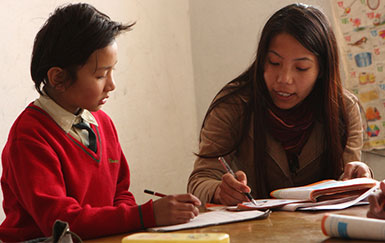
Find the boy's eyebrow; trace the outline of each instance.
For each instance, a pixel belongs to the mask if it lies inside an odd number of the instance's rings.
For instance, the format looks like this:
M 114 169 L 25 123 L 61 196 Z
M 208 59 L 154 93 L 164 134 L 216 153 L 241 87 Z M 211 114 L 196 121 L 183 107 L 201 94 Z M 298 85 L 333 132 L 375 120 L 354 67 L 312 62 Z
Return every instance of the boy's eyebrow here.
M 295 58 L 294 61 L 307 61 L 314 62 L 313 60 L 307 57 L 301 57 L 299 58 Z M 272 53 L 282 59 L 284 59 L 284 57 L 283 57 L 273 50 L 269 50 L 268 52 Z
M 119 61 L 116 61 L 113 65 L 109 66 L 102 66 L 97 68 L 96 71 L 99 70 L 104 70 L 113 68 L 117 63 Z

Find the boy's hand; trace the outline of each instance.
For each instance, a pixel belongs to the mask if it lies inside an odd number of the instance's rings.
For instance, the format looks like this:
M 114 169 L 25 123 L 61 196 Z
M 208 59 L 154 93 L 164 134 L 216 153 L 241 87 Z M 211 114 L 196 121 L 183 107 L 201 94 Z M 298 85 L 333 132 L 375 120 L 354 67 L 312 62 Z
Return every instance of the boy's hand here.
M 201 205 L 200 200 L 191 194 L 180 194 L 178 195 L 170 195 L 154 201 L 153 205 L 156 224 L 158 226 L 170 225 L 184 223 L 188 222 L 199 214 L 199 211 L 197 207 Z
M 229 173 L 224 174 L 222 178 L 221 184 L 216 189 L 213 202 L 225 205 L 235 205 L 249 200 L 243 193 L 247 193 L 252 190 L 247 186 L 247 179 L 246 174 L 242 171 L 237 171 L 235 174 L 237 179 Z
M 380 189 L 382 189 L 376 192 L 376 193 L 369 196 L 368 198 L 370 205 L 369 209 L 367 213 L 367 217 L 385 219 L 385 211 L 384 207 L 385 201 L 385 184 L 383 180 L 381 183 L 380 181 Z

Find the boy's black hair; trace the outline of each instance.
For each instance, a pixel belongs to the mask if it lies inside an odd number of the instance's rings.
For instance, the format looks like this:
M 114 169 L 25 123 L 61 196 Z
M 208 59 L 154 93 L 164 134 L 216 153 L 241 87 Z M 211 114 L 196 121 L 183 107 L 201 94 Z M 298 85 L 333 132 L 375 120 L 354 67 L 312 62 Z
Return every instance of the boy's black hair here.
M 78 68 L 85 64 L 90 55 L 97 50 L 105 47 L 111 43 L 117 35 L 126 30 L 130 30 L 135 23 L 126 25 L 113 21 L 105 14 L 99 11 L 94 7 L 88 4 L 82 3 L 77 4 L 70 4 L 58 7 L 41 28 L 35 37 L 31 61 L 31 76 L 35 84 L 35 88 L 42 95 L 41 86 L 45 85 L 48 81 L 47 73 L 50 68 L 55 67 L 59 67 L 66 71 L 68 80 L 73 83 L 76 79 L 76 72 Z

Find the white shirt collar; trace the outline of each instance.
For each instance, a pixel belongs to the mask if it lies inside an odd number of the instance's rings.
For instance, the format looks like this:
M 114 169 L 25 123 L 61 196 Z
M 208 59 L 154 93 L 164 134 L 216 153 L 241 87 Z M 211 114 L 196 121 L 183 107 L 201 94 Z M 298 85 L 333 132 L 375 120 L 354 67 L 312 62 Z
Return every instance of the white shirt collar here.
M 73 125 L 81 121 L 82 120 L 88 123 L 93 125 L 98 126 L 97 122 L 91 112 L 85 109 L 81 110 L 77 116 L 68 111 L 63 108 L 59 105 L 47 95 L 43 91 L 44 95 L 40 95 L 40 97 L 34 101 L 34 104 L 41 108 L 48 113 L 63 130 L 67 133 L 69 132 Z

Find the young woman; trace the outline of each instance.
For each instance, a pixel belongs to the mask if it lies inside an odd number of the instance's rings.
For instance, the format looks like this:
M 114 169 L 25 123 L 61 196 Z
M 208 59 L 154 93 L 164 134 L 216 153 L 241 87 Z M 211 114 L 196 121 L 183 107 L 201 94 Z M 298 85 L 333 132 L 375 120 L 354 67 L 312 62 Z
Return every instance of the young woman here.
M 242 74 L 230 82 L 217 94 L 209 108 L 202 125 L 198 157 L 188 183 L 188 191 L 194 194 L 203 202 L 210 202 L 230 205 L 248 200 L 243 193 L 250 191 L 255 198 L 266 198 L 272 190 L 285 187 L 305 185 L 325 178 L 346 179 L 357 177 L 371 177 L 371 171 L 364 163 L 360 162 L 363 136 L 359 106 L 355 97 L 341 86 L 338 51 L 334 34 L 324 14 L 314 7 L 301 4 L 291 4 L 277 11 L 267 22 L 263 29 L 254 63 Z M 236 173 L 237 180 L 226 171 L 218 160 L 218 156 L 224 156 L 234 170 L 239 169 Z

